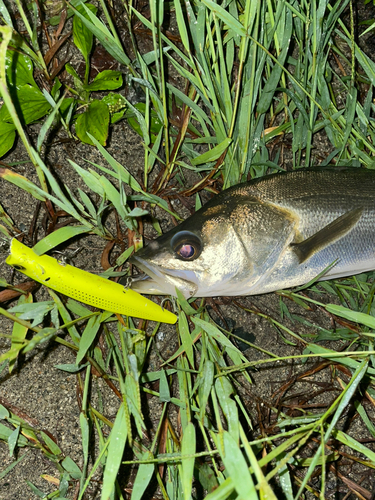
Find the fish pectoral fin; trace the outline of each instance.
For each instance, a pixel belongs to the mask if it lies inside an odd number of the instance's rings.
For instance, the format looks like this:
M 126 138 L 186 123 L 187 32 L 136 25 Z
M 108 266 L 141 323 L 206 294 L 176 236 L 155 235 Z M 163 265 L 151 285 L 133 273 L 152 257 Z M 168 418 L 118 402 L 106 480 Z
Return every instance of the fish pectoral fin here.
M 358 208 L 350 211 L 337 218 L 312 236 L 299 243 L 292 243 L 291 246 L 298 258 L 299 263 L 303 263 L 316 253 L 336 241 L 340 239 L 351 231 L 355 226 L 359 220 L 363 212 L 363 208 Z

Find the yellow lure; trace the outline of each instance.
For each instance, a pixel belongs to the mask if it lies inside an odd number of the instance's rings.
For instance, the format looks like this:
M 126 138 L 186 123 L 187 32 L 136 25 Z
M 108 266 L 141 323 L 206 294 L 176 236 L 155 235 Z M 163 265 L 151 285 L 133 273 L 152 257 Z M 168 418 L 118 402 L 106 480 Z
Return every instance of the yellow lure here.
M 64 263 L 46 255 L 38 256 L 34 251 L 13 237 L 10 248 L 10 255 L 6 258 L 6 263 L 34 280 L 39 282 L 50 288 L 81 302 L 110 312 L 161 322 L 173 324 L 177 321 L 177 316 L 134 291 L 126 288 L 119 284 Z

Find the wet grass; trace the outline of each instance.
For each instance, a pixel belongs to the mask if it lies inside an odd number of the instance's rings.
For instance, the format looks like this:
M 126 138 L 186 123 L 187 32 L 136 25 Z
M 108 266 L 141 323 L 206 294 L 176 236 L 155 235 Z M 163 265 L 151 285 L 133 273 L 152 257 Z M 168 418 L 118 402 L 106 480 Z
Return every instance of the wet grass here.
M 211 320 L 205 301 L 178 300 L 177 351 L 153 372 L 145 371 L 160 325 L 151 327 L 144 321 L 92 311 L 70 299 L 66 302 L 53 292 L 49 301 L 32 303 L 31 294 L 21 294 L 16 307 L 0 312 L 14 324 L 7 352 L 0 357 L 0 369 L 12 370 L 20 353 L 25 353 L 52 339 L 77 353 L 76 363 L 61 365 L 58 369 L 78 374 L 83 463 L 80 468 L 48 434 L 34 428 L 10 409 L 0 405 L 0 436 L 13 454 L 17 447 L 37 447 L 58 469 L 60 476 L 54 495 L 59 498 L 89 498 L 94 477 L 102 480 L 101 498 L 157 498 L 173 499 L 206 498 L 213 500 L 228 498 L 325 498 L 331 491 L 330 476 L 339 477 L 345 491 L 371 499 L 370 486 L 359 485 L 360 475 L 366 476 L 375 466 L 374 437 L 374 290 L 371 273 L 344 280 L 311 285 L 307 290 L 280 292 L 279 310 L 274 314 L 238 301 L 234 303 L 241 311 L 270 323 L 295 354 L 284 356 L 261 348 L 261 359 L 247 359 L 237 346 L 233 334 Z M 142 179 L 118 163 L 92 135 L 100 160 L 90 165 L 70 162 L 87 188 L 73 193 L 66 179 L 56 179 L 40 156 L 54 118 L 70 123 L 59 111 L 63 101 L 51 102 L 52 112 L 41 129 L 36 149 L 32 146 L 12 102 L 6 79 L 5 55 L 8 44 L 27 50 L 9 26 L 11 17 L 3 7 L 2 43 L 0 49 L 0 91 L 39 178 L 39 185 L 7 168 L 0 169 L 1 177 L 45 203 L 55 225 L 60 212 L 72 223 L 57 229 L 37 243 L 40 255 L 77 235 L 96 234 L 107 244 L 127 234 L 126 249 L 106 271 L 106 277 L 127 276 L 126 261 L 132 250 L 142 245 L 141 212 L 133 207 L 137 201 L 153 215 L 154 206 L 177 219 L 181 218 L 171 207 L 170 187 L 195 179 L 179 191 L 181 199 L 196 194 L 195 205 L 200 208 L 200 195 L 278 170 L 332 164 L 373 168 L 374 145 L 373 104 L 372 100 L 375 65 L 357 45 L 351 3 L 233 2 L 226 6 L 205 0 L 182 3 L 150 2 L 146 12 L 126 1 L 123 6 L 133 45 L 133 54 L 125 53 L 115 18 L 101 1 L 102 20 L 83 7 L 75 14 L 128 73 L 128 83 L 142 89 L 145 107 L 138 107 L 124 98 L 127 119 L 132 120 L 145 150 Z M 258 420 L 245 396 L 252 394 L 252 370 L 262 368 L 265 376 L 274 378 L 280 364 L 289 364 L 294 375 L 268 399 L 258 397 Z M 110 421 L 100 402 L 104 394 L 93 400 L 91 388 L 100 377 L 118 400 L 118 414 Z M 317 376 L 326 372 L 325 390 L 330 397 L 321 400 L 317 391 L 299 391 L 297 383 Z M 158 401 L 159 420 L 155 428 L 148 429 L 145 393 Z M 21 233 L 2 209 L 0 230 L 6 239 Z M 137 42 L 138 20 L 153 46 L 148 53 L 139 52 Z M 109 207 L 116 211 L 119 231 L 116 236 L 107 226 L 105 214 Z M 45 71 L 31 26 L 28 50 Z M 367 437 L 356 438 L 350 423 L 360 421 Z M 331 319 L 331 327 L 310 317 L 313 310 Z M 166 27 L 169 20 L 179 33 L 173 37 Z M 327 150 L 317 150 L 316 143 L 325 138 Z M 3 280 L 0 284 L 6 291 L 19 292 Z M 348 478 L 348 471 L 360 467 L 355 480 Z M 92 448 L 91 434 L 95 433 L 99 446 Z M 30 484 L 37 497 L 47 497 Z M 155 230 L 160 231 L 159 221 L 152 219 Z M 170 75 L 179 76 L 180 87 Z

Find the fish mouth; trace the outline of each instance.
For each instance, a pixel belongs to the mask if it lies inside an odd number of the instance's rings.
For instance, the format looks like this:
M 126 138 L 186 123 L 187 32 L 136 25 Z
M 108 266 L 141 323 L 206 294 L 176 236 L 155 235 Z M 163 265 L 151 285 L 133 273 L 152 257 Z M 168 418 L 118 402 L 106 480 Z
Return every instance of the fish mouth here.
M 129 261 L 142 270 L 148 276 L 143 276 L 132 279 L 130 286 L 131 289 L 139 293 L 159 295 L 168 295 L 177 296 L 176 287 L 180 290 L 186 299 L 197 295 L 198 288 L 197 277 L 193 271 L 186 271 L 167 269 L 155 264 L 151 264 L 147 261 L 137 256 L 133 256 Z

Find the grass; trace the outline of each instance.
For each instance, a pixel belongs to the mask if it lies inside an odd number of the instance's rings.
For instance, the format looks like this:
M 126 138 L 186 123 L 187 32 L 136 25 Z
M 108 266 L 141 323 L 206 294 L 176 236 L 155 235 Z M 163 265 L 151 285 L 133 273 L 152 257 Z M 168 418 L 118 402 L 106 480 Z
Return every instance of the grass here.
M 374 406 L 374 287 L 371 273 L 348 279 L 311 285 L 307 290 L 279 292 L 279 309 L 273 314 L 238 300 L 235 307 L 272 325 L 286 344 L 304 353 L 284 356 L 252 345 L 255 359 L 248 361 L 232 340 L 233 334 L 211 320 L 205 301 L 178 300 L 179 317 L 176 332 L 181 346 L 155 373 L 145 370 L 160 324 L 152 332 L 146 323 L 92 311 L 70 299 L 66 302 L 50 290 L 50 300 L 33 303 L 30 293 L 21 295 L 16 306 L 0 313 L 14 324 L 11 335 L 0 334 L 9 341 L 9 349 L 0 358 L 0 370 L 13 370 L 19 354 L 29 352 L 43 342 L 56 341 L 78 354 L 75 363 L 58 366 L 61 370 L 78 374 L 78 389 L 81 395 L 80 422 L 83 460 L 79 467 L 48 434 L 34 428 L 10 410 L 0 405 L 0 437 L 15 457 L 14 468 L 24 459 L 16 450 L 35 446 L 56 467 L 60 478 L 51 497 L 68 498 L 78 483 L 76 498 L 84 499 L 94 478 L 102 478 L 101 498 L 126 498 L 124 486 L 130 487 L 132 500 L 151 497 L 155 493 L 166 499 L 286 498 L 326 498 L 329 474 L 338 474 L 348 491 L 365 496 L 371 492 L 345 477 L 345 465 L 360 466 L 363 474 L 374 468 L 375 456 L 371 443 L 375 430 L 367 402 Z M 0 92 L 15 127 L 27 151 L 40 184 L 9 169 L 1 169 L 1 177 L 45 204 L 52 215 L 61 210 L 74 220 L 74 225 L 57 229 L 37 243 L 40 255 L 78 235 L 95 234 L 106 242 L 116 240 L 106 222 L 106 210 L 113 207 L 121 224 L 133 237 L 133 247 L 141 246 L 140 212 L 133 201 L 142 202 L 152 214 L 154 206 L 177 219 L 181 217 L 170 208 L 167 188 L 188 174 L 194 175 L 195 184 L 180 190 L 182 198 L 197 193 L 196 208 L 200 206 L 199 192 L 216 190 L 285 167 L 282 150 L 272 155 L 281 137 L 288 149 L 286 161 L 290 169 L 330 163 L 374 168 L 373 91 L 375 64 L 360 48 L 355 37 L 351 2 L 246 2 L 216 3 L 210 0 L 166 3 L 151 0 L 148 17 L 128 1 L 123 4 L 134 54 L 125 53 L 117 24 L 104 1 L 100 1 L 101 18 L 80 2 L 73 2 L 70 10 L 81 23 L 80 47 L 87 65 L 92 34 L 144 91 L 145 107 L 138 107 L 121 96 L 121 117 L 132 122 L 144 147 L 144 171 L 140 179 L 110 155 L 87 121 L 87 136 L 102 158 L 96 164 L 69 162 L 87 188 L 72 191 L 66 178 L 57 180 L 42 158 L 43 147 L 53 124 L 60 121 L 68 136 L 72 135 L 73 104 L 64 93 L 44 94 L 49 104 L 49 114 L 40 130 L 36 148 L 32 146 L 23 125 L 28 122 L 13 102 L 19 98 L 6 67 L 6 50 L 11 46 L 30 58 L 52 88 L 61 85 L 45 63 L 35 31 L 41 18 L 32 3 L 28 14 L 21 12 L 27 35 L 13 25 L 12 16 L 1 1 Z M 295 367 L 295 378 L 280 389 L 280 397 L 267 400 L 268 422 L 255 421 L 244 393 L 251 394 L 252 368 L 262 369 L 267 378 L 283 362 Z M 287 405 L 286 393 L 298 382 L 325 370 L 330 373 L 334 395 L 318 408 L 304 404 Z M 99 376 L 118 399 L 118 414 L 110 421 L 90 390 Z M 93 106 L 87 66 L 81 84 L 70 68 L 79 102 L 108 114 L 100 103 Z M 159 424 L 148 436 L 144 393 L 160 400 Z M 350 407 L 368 435 L 369 445 L 356 438 L 343 423 Z M 136 20 L 140 21 L 154 45 L 147 54 L 137 49 Z M 6 239 L 20 232 L 0 205 L 0 230 Z M 127 249 L 105 275 L 112 278 L 128 273 L 122 267 L 132 251 Z M 311 316 L 317 309 L 337 323 L 331 328 Z M 322 136 L 331 144 L 322 159 L 314 144 Z M 164 28 L 169 16 L 176 23 L 179 39 L 172 38 Z M 125 486 L 119 472 L 126 477 L 135 469 L 135 480 Z M 172 72 L 185 82 L 179 88 L 168 75 Z M 30 484 L 33 493 L 43 499 L 48 496 Z M 1 286 L 10 290 L 18 288 L 1 280 Z M 0 479 L 10 473 L 10 468 L 0 472 Z M 93 447 L 92 435 L 96 435 L 97 447 Z M 175 422 L 169 414 L 179 413 Z M 305 394 L 305 402 L 314 396 Z M 156 218 L 153 226 L 160 231 Z

